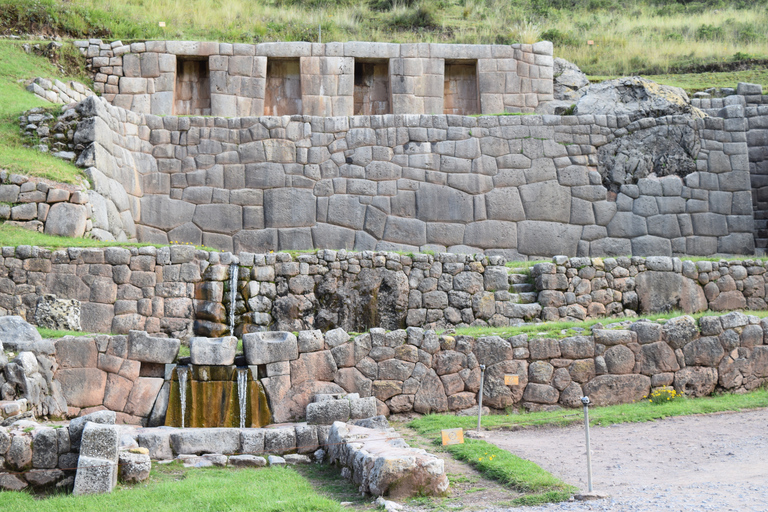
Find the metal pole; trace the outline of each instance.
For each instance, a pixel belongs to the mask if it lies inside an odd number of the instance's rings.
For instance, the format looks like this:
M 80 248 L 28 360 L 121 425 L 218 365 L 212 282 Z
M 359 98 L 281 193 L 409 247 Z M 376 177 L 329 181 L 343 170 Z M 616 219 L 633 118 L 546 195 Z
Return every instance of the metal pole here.
M 479 433 L 481 429 L 482 406 L 483 398 L 484 377 L 486 366 L 484 365 L 480 365 L 481 373 L 480 389 L 479 393 L 478 408 L 478 413 L 477 432 Z
M 584 421 L 586 440 L 586 455 L 587 459 L 588 481 L 588 491 L 593 493 L 592 473 L 591 460 L 590 435 L 589 430 L 589 419 L 588 408 L 590 403 L 588 397 L 583 397 L 582 401 L 584 405 Z

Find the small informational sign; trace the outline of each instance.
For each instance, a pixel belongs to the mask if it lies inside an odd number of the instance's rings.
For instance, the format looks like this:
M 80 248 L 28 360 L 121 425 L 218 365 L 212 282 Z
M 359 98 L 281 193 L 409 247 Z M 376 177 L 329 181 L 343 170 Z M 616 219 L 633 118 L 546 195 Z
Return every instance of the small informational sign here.
M 514 386 L 519 384 L 519 376 L 517 375 L 512 375 L 506 374 L 504 377 L 504 381 L 506 386 Z
M 589 45 L 594 45 L 594 41 L 592 40 L 588 40 L 587 43 Z
M 164 21 L 160 21 L 158 25 L 160 26 L 158 27 L 166 27 L 166 23 Z
M 442 437 L 442 445 L 464 444 L 464 434 L 462 428 L 456 428 L 454 429 L 444 429 L 441 431 Z

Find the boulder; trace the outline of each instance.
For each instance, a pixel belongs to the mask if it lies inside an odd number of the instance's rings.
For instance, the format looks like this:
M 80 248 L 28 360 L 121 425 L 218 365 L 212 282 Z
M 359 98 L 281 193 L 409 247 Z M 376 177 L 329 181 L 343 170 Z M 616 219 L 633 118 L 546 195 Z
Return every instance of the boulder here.
M 703 366 L 714 367 L 718 365 L 725 353 L 722 345 L 720 341 L 717 337 L 702 337 L 688 343 L 683 349 L 683 353 L 685 357 L 685 362 L 686 366 Z
M 53 354 L 54 352 L 52 342 L 43 339 L 34 326 L 28 323 L 20 316 L 0 316 L 0 342 L 4 344 L 4 349 L 17 352 L 26 351 L 31 351 L 36 353 Z
M 516 360 L 509 360 L 492 365 L 487 368 L 484 382 L 483 391 L 484 395 L 483 404 L 497 409 L 503 409 L 518 402 L 523 398 L 523 394 L 528 382 L 528 365 L 526 361 Z M 510 386 L 505 385 L 504 376 L 508 374 L 518 376 L 518 385 Z
M 190 348 L 191 364 L 196 365 L 232 365 L 234 362 L 238 341 L 236 337 L 231 336 L 216 338 L 194 337 L 189 340 Z
M 650 376 L 631 374 L 629 375 L 603 375 L 596 377 L 583 386 L 584 395 L 589 396 L 592 403 L 597 406 L 621 404 L 640 400 L 649 393 L 651 384 Z
M 654 118 L 674 115 L 701 116 L 700 112 L 692 107 L 685 91 L 681 88 L 657 84 L 650 80 L 635 76 L 610 80 L 590 85 L 576 103 L 574 114 L 579 115 L 589 114 L 598 115 L 627 116 L 632 120 L 644 118 Z
M 80 318 L 80 301 L 73 299 L 59 299 L 54 295 L 47 294 L 39 297 L 37 301 L 34 317 L 36 326 L 56 330 L 81 331 Z
M 627 374 L 632 372 L 635 364 L 635 356 L 631 349 L 623 345 L 616 345 L 609 348 L 605 353 L 604 358 L 608 372 L 612 374 Z
M 265 452 L 273 454 L 282 454 L 296 451 L 297 447 L 297 438 L 294 426 L 289 426 L 287 427 L 271 428 L 265 429 Z
M 695 320 L 689 316 L 680 316 L 669 320 L 664 325 L 662 329 L 662 339 L 666 341 L 673 349 L 683 348 L 686 344 L 695 339 L 700 335 Z
M 554 100 L 568 101 L 572 104 L 586 93 L 585 88 L 590 85 L 588 78 L 580 69 L 577 65 L 559 57 L 555 57 L 553 70 Z
M 267 364 L 275 362 L 296 360 L 299 356 L 297 339 L 295 335 L 289 332 L 283 331 L 271 331 L 267 332 L 251 333 L 243 335 L 243 344 L 246 360 L 249 365 Z
M 448 402 L 442 382 L 433 369 L 430 369 L 422 381 L 421 386 L 415 396 L 413 409 L 417 412 L 424 414 L 432 412 L 444 412 L 448 410 Z

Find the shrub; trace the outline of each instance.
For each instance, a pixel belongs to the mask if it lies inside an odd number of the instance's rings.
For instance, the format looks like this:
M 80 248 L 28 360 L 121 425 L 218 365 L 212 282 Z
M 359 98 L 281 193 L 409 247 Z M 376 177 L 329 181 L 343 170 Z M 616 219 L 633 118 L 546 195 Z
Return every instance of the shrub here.
M 708 41 L 722 40 L 724 36 L 724 31 L 722 27 L 711 25 L 704 24 L 699 27 L 696 31 L 695 35 L 697 40 Z
M 401 13 L 395 14 L 390 23 L 395 27 L 402 30 L 419 29 L 435 29 L 438 25 L 432 8 L 430 5 L 422 3 L 416 9 L 408 9 Z
M 552 28 L 541 33 L 540 37 L 543 40 L 551 41 L 554 46 L 561 47 L 567 46 L 574 47 L 579 46 L 579 41 L 570 31 L 561 31 L 556 28 Z

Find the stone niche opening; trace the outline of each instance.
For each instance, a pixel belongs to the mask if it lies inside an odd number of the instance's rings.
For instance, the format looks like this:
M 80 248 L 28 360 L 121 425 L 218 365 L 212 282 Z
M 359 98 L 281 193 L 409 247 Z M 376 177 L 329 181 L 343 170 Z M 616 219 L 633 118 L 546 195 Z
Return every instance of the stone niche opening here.
M 444 78 L 444 114 L 471 115 L 480 114 L 479 103 L 477 69 L 477 60 L 458 60 L 450 61 L 446 60 Z
M 300 64 L 300 59 L 267 59 L 267 71 L 264 114 L 268 116 L 296 115 L 302 113 L 302 98 Z
M 391 113 L 389 74 L 389 60 L 362 60 L 356 59 L 354 66 L 354 115 L 383 115 Z
M 211 115 L 210 78 L 208 62 L 206 58 L 185 58 L 177 57 L 177 69 L 174 96 L 174 102 L 173 115 Z

